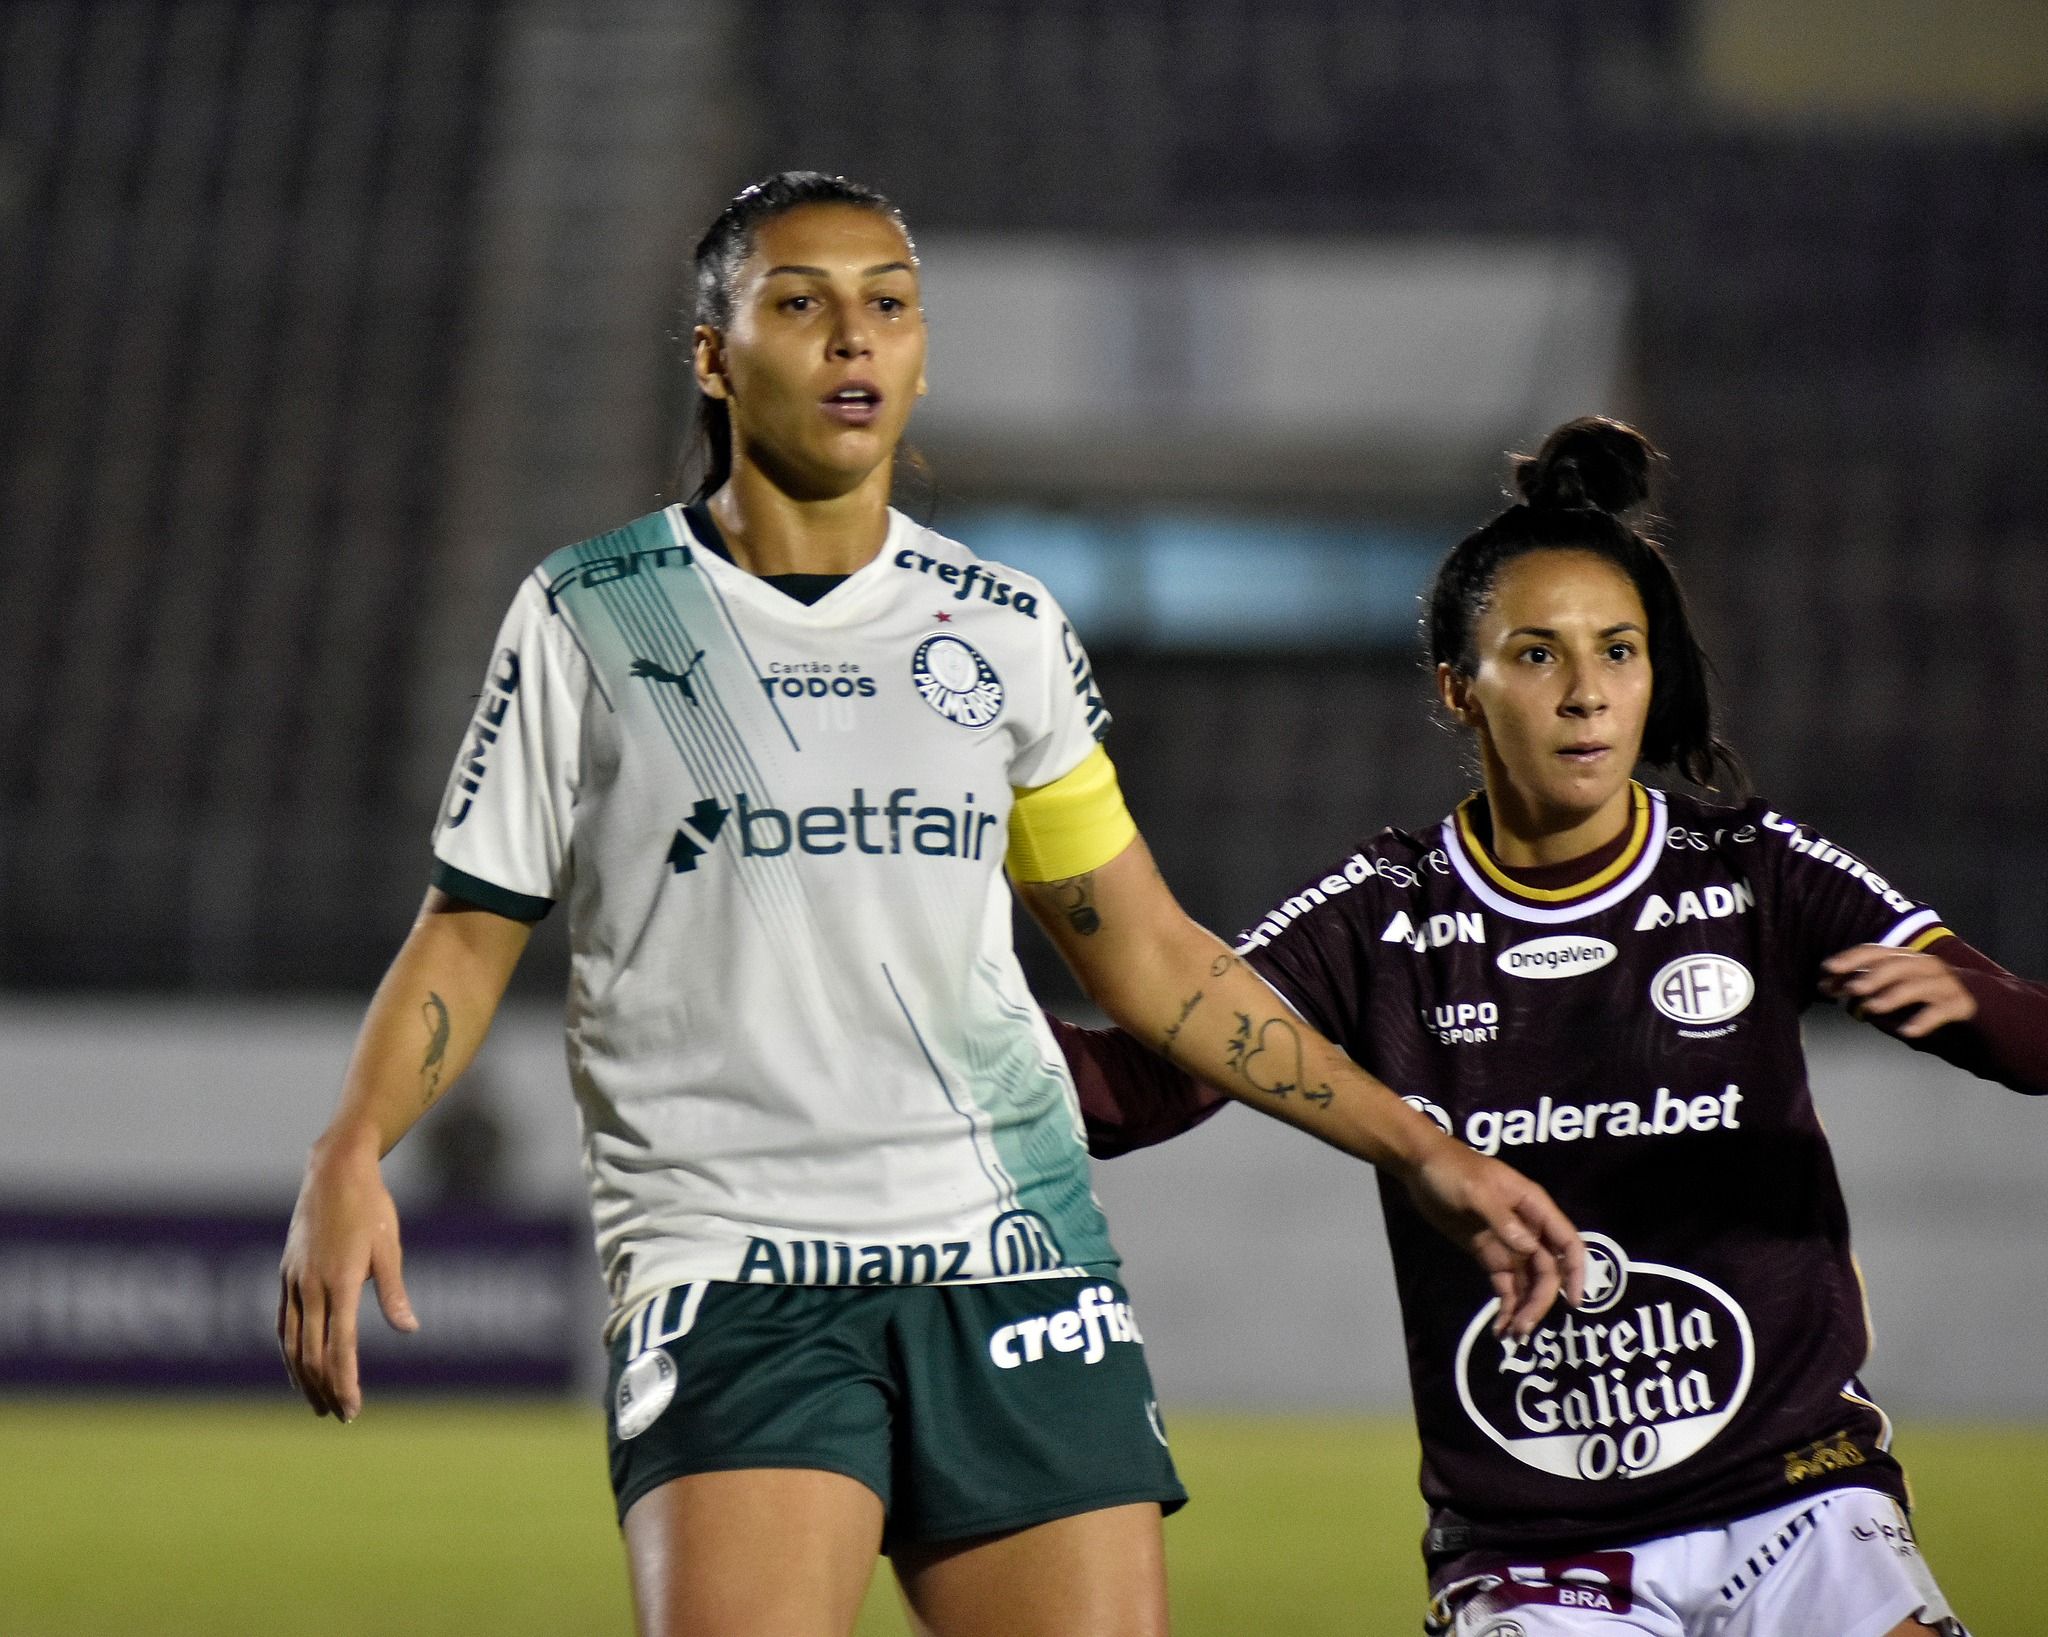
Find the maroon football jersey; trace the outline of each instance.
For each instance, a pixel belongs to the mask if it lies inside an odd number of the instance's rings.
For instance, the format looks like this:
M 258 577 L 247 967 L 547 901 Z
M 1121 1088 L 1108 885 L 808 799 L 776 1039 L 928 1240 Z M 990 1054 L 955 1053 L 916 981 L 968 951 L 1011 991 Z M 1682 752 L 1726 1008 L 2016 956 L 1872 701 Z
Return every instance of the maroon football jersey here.
M 1387 830 L 1273 910 L 1238 947 L 1308 1020 L 1446 1129 L 1540 1182 L 1585 1233 L 1591 1259 L 1584 1307 L 1558 1305 L 1527 1341 L 1493 1336 L 1494 1295 L 1479 1268 L 1426 1224 L 1398 1187 L 1382 1184 L 1432 1515 L 1426 1555 L 1442 1575 L 1485 1549 L 1613 1543 L 1697 1528 L 1849 1482 L 1905 1498 L 1885 1416 L 1856 1382 L 1870 1339 L 1838 1178 L 1810 1097 L 1799 1027 L 1825 956 L 1862 942 L 1921 948 L 1945 934 L 1938 917 L 1847 853 L 1757 801 L 1728 807 L 1639 787 L 1621 848 L 1577 885 L 1550 891 L 1522 886 L 1487 853 L 1484 802 L 1474 798 L 1427 836 Z

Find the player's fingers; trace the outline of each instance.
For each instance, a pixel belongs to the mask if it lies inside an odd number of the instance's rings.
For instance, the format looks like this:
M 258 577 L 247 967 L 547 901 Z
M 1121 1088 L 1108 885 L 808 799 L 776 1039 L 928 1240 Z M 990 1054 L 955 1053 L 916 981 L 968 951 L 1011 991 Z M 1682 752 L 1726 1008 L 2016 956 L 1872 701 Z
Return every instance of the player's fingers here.
M 1497 1337 L 1505 1333 L 1511 1317 L 1520 1304 L 1523 1283 L 1515 1266 L 1507 1265 L 1495 1269 L 1489 1277 L 1496 1296 L 1496 1311 L 1491 1323 L 1491 1331 Z
M 1924 1003 L 1919 1012 L 1898 1027 L 1896 1032 L 1901 1038 L 1919 1039 L 1951 1023 L 1966 1021 L 1975 1014 L 1974 1000 L 1957 984 L 1953 993 L 1940 994 Z
M 409 1333 L 419 1330 L 419 1322 L 411 1306 L 402 1277 L 402 1249 L 395 1228 L 388 1239 L 381 1238 L 372 1250 L 371 1275 L 376 1283 L 380 1305 L 386 1321 L 396 1330 Z
M 1822 960 L 1821 965 L 1826 972 L 1839 976 L 1845 976 L 1876 961 L 1899 953 L 1894 947 L 1882 945 L 1862 944 L 1843 950 Z
M 316 1280 L 300 1279 L 295 1287 L 301 1309 L 298 1339 L 294 1354 L 301 1390 L 317 1414 L 332 1414 L 332 1402 L 328 1392 L 323 1363 L 328 1318 L 325 1287 Z
M 1491 1172 L 1484 1185 L 1474 1190 L 1473 1204 L 1488 1230 L 1517 1258 L 1527 1257 L 1538 1248 L 1540 1240 L 1519 1215 L 1525 1190 L 1534 1188 L 1510 1168 L 1497 1162 L 1491 1162 Z
M 352 1291 L 345 1285 L 330 1292 L 328 1332 L 323 1357 L 328 1392 L 337 1415 L 345 1424 L 360 1412 L 357 1343 L 357 1319 L 362 1289 L 358 1283 Z
M 1527 1338 L 1555 1302 L 1560 1286 L 1557 1261 L 1548 1250 L 1539 1245 L 1527 1261 L 1528 1279 L 1521 1300 L 1509 1325 L 1509 1330 L 1518 1337 Z
M 294 1282 L 288 1275 L 280 1275 L 280 1298 L 277 1323 L 281 1352 L 289 1379 L 294 1389 L 303 1392 L 296 1361 L 300 1317 Z
M 1545 1246 L 1556 1259 L 1562 1293 L 1569 1305 L 1576 1308 L 1584 1303 L 1587 1257 L 1583 1238 L 1561 1209 L 1545 1194 L 1541 1198 L 1541 1215 L 1537 1225 Z
M 1573 1307 L 1579 1305 L 1583 1297 L 1585 1269 L 1585 1249 L 1583 1240 L 1575 1226 L 1545 1190 L 1523 1177 L 1515 1209 L 1537 1245 L 1551 1260 L 1559 1281 L 1559 1287 Z

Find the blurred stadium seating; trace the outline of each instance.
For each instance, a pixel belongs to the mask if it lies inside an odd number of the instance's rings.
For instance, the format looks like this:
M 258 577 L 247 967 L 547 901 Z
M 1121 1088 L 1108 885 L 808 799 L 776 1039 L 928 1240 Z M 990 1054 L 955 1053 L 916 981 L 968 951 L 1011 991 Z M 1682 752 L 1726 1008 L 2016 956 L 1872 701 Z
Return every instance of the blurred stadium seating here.
M 0 666 L 0 973 L 10 985 L 216 990 L 365 984 L 417 895 L 430 804 L 510 578 L 551 546 L 648 506 L 667 477 L 686 396 L 669 346 L 688 232 L 737 181 L 783 163 L 822 163 L 885 185 L 930 234 L 1021 228 L 1074 235 L 1372 234 L 1607 244 L 1634 270 L 1632 389 L 1620 405 L 1673 452 L 1672 526 L 1760 783 L 1785 805 L 1873 855 L 2011 964 L 2048 968 L 2047 475 L 2036 446 L 2048 366 L 2048 144 L 2039 121 L 1758 121 L 1707 96 L 1695 72 L 1702 7 L 1682 0 L 1364 0 L 1351 6 L 807 0 L 672 9 L 647 5 L 50 3 L 0 12 Z M 1416 672 L 1387 652 L 1198 660 L 1102 653 L 1147 831 L 1199 913 L 1235 925 L 1365 822 L 1426 819 L 1457 783 L 1454 761 L 1421 724 Z M 1485 511 L 1498 470 L 1471 470 L 1425 510 L 1444 539 Z M 1362 479 L 1348 502 L 1363 516 L 1415 505 Z M 941 511 L 975 502 L 939 474 Z

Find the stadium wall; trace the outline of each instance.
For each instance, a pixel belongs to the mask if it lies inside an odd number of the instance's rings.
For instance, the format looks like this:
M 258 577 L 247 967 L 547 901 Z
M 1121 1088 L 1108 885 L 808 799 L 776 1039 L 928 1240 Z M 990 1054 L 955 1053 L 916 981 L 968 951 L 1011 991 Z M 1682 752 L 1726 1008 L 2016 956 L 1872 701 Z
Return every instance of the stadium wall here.
M 1406 1402 L 1397 1314 L 1372 1185 L 1354 1163 L 1248 1111 L 1231 1110 L 1185 1140 L 1097 1167 L 1097 1189 L 1110 1213 L 1167 1402 L 1192 1406 L 1399 1410 Z M 2048 1419 L 2048 1229 L 2035 1162 L 2045 1110 L 1828 1015 L 1809 1028 L 1814 1081 L 1850 1201 L 1879 1339 L 1866 1381 L 1894 1413 Z M 262 1005 L 19 1001 L 0 1005 L 0 1104 L 9 1114 L 0 1158 L 0 1212 L 55 1209 L 273 1212 L 280 1244 L 304 1151 L 329 1112 L 360 1010 L 353 1001 Z M 387 1175 L 409 1220 L 473 1208 L 581 1220 L 583 1185 L 555 1009 L 519 1005 L 504 1013 L 474 1072 L 388 1160 Z M 598 1286 L 586 1234 L 577 1240 L 586 1272 L 574 1310 L 539 1305 L 587 1336 L 578 1391 L 595 1391 Z M 0 1253 L 0 1356 L 37 1293 L 8 1285 L 8 1257 Z M 431 1303 L 417 1292 L 425 1325 L 437 1322 Z

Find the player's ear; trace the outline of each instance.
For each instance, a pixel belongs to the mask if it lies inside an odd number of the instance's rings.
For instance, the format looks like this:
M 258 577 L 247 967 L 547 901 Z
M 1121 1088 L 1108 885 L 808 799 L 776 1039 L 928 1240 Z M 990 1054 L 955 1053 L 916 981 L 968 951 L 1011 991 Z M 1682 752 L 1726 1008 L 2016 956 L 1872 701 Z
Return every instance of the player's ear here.
M 732 395 L 726 378 L 722 336 L 714 326 L 700 324 L 694 327 L 692 337 L 693 371 L 698 389 L 705 397 L 724 400 Z
M 1483 719 L 1483 714 L 1471 696 L 1470 677 L 1456 671 L 1449 664 L 1441 663 L 1436 667 L 1435 678 L 1439 699 L 1448 713 L 1464 726 L 1477 728 Z

